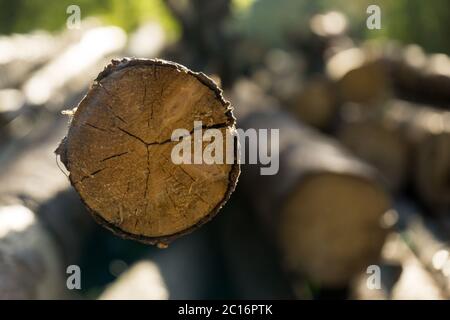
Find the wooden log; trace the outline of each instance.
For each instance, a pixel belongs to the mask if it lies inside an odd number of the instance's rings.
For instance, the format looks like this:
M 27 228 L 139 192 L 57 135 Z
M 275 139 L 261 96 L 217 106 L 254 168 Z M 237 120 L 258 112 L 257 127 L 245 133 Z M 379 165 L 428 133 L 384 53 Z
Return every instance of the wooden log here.
M 361 300 L 441 300 L 446 298 L 444 293 L 439 285 L 405 242 L 400 233 L 396 231 L 392 231 L 388 236 L 382 251 L 382 260 L 379 266 L 380 287 L 374 287 L 374 282 L 372 279 L 375 273 L 364 273 L 352 283 L 351 293 L 350 298 Z
M 395 192 L 405 186 L 405 182 L 410 173 L 410 156 L 411 148 L 405 140 L 395 130 L 391 130 L 377 121 L 373 121 L 373 117 L 368 117 L 364 110 L 363 106 L 347 104 L 341 108 L 337 132 L 337 136 L 342 143 L 354 153 L 377 168 L 383 176 L 385 182 L 389 189 Z
M 11 103 L 11 89 L 3 90 L 7 95 L 0 93 L 0 127 L 2 127 L 2 118 L 5 118 L 4 127 L 0 129 L 3 134 L 0 140 L 7 140 L 3 148 L 14 148 L 18 140 L 29 133 L 35 121 L 48 116 L 48 111 L 60 111 L 67 106 L 67 102 L 71 103 L 70 98 L 86 89 L 91 79 L 94 79 L 97 74 L 95 70 L 102 68 L 113 55 L 123 50 L 126 43 L 126 35 L 121 29 L 114 27 L 104 27 L 94 28 L 89 24 L 85 24 L 83 28 L 77 31 L 78 38 L 68 37 L 78 41 L 69 46 L 62 48 L 50 60 L 37 70 L 32 72 L 29 78 L 22 86 L 22 91 L 17 91 L 14 95 L 17 101 L 22 100 L 20 104 L 16 103 L 15 108 Z M 9 111 L 2 115 L 2 100 L 9 97 Z M 85 59 L 78 59 L 79 56 L 89 56 Z
M 443 219 L 448 223 L 448 217 L 435 219 L 425 216 L 420 208 L 417 207 L 413 202 L 403 199 L 396 200 L 395 208 L 398 213 L 399 220 L 398 229 L 405 241 L 435 281 L 447 300 L 450 296 L 450 238 Z
M 450 203 L 450 195 L 448 183 L 448 173 L 450 162 L 449 146 L 450 142 L 450 113 L 439 109 L 398 100 L 392 100 L 369 113 L 356 111 L 356 117 L 354 111 L 365 107 L 350 106 L 346 109 L 354 109 L 350 112 L 343 111 L 341 127 L 338 131 L 338 135 L 345 145 L 358 155 L 372 163 L 381 170 L 394 189 L 404 186 L 408 177 L 411 176 L 415 189 L 421 200 L 436 212 L 448 212 Z
M 38 220 L 34 212 L 19 203 L 0 206 L 0 219 L 1 223 L 0 236 L 0 299 L 24 299 L 55 298 L 61 295 L 63 283 L 62 265 L 57 246 L 43 225 Z
M 405 47 L 400 60 L 389 56 L 390 72 L 393 86 L 395 91 L 398 96 L 404 99 L 420 103 L 431 104 L 436 106 L 450 108 L 450 59 L 448 55 L 442 54 L 435 54 L 427 56 L 423 53 L 421 48 L 415 45 Z
M 225 266 L 230 276 L 230 281 L 235 289 L 237 299 L 291 299 L 295 297 L 298 299 L 311 299 L 311 295 L 304 294 L 306 290 L 295 290 L 295 296 L 292 290 L 300 287 L 297 281 L 293 282 L 289 281 L 282 270 L 278 256 L 274 246 L 266 237 L 261 226 L 250 208 L 238 197 L 234 197 L 224 209 L 224 213 L 220 221 L 220 228 L 221 246 L 223 250 L 226 262 Z M 247 258 L 250 251 L 252 255 L 252 259 Z
M 341 287 L 346 285 L 352 277 L 372 263 L 376 262 L 382 246 L 386 232 L 380 224 L 380 219 L 390 207 L 389 198 L 378 181 L 374 170 L 349 154 L 336 142 L 295 121 L 283 112 L 275 109 L 257 110 L 253 107 L 253 112 L 246 111 L 245 117 L 240 117 L 240 126 L 245 129 L 279 129 L 279 172 L 275 175 L 261 175 L 258 166 L 252 165 L 243 166 L 243 172 L 241 180 L 242 190 L 260 216 L 270 235 L 279 248 L 286 270 L 295 274 L 305 275 L 314 282 L 329 287 Z M 237 106 L 236 113 L 240 115 L 239 107 L 248 108 L 251 104 L 243 106 L 237 97 L 232 97 Z M 235 92 L 241 91 L 235 87 Z
M 31 134 L 14 148 L 2 153 L 0 171 L 0 299 L 52 299 L 69 297 L 64 274 L 67 266 L 77 262 L 84 240 L 92 225 L 80 201 L 75 192 L 64 192 L 70 186 L 66 179 L 61 175 L 52 152 L 66 126 L 65 120 L 54 116 L 50 119 L 42 119 L 33 129 Z
M 68 29 L 55 35 L 44 31 L 36 31 L 26 34 L 15 34 L 8 36 L 0 36 L 0 46 L 2 50 L 0 54 L 0 88 L 19 88 L 29 77 L 29 75 L 63 52 L 69 46 L 79 41 L 86 32 L 99 25 L 97 20 L 86 19 L 82 23 L 80 29 Z
M 357 48 L 353 47 L 338 52 L 328 59 L 326 68 L 328 77 L 335 82 L 338 99 L 342 103 L 349 102 L 358 103 L 369 106 L 379 103 L 392 96 L 393 92 L 389 70 L 389 64 L 380 55 L 369 52 L 363 48 Z
M 329 128 L 337 112 L 337 99 L 335 87 L 332 82 L 324 78 L 314 78 L 308 82 L 298 95 L 296 95 L 291 104 L 290 108 L 294 114 L 296 114 L 300 120 L 309 125 L 311 125 L 320 129 L 325 129 Z
M 203 128 L 218 128 L 224 137 L 234 131 L 234 120 L 229 103 L 223 99 L 220 89 L 205 75 L 193 72 L 180 65 L 162 60 L 124 59 L 120 61 L 113 60 L 97 78 L 88 93 L 76 109 L 67 135 L 57 151 L 70 173 L 70 181 L 97 221 L 118 235 L 147 243 L 164 246 L 170 241 L 197 228 L 212 218 L 227 200 L 234 189 L 239 172 L 238 163 L 190 164 L 176 164 L 170 160 L 172 149 L 178 142 L 170 140 L 174 129 L 185 129 L 191 134 L 195 133 L 194 121 L 202 121 Z M 189 134 L 183 139 L 191 139 Z M 236 160 L 237 150 L 233 150 Z
M 24 105 L 25 101 L 24 95 L 19 90 L 15 89 L 1 89 L 0 92 L 0 147 L 10 138 L 11 134 L 10 130 L 7 126 L 21 111 Z
M 426 55 L 421 48 L 415 45 L 411 45 L 404 48 L 400 48 L 392 44 L 382 46 L 366 43 L 360 48 L 352 48 L 340 51 L 329 59 L 327 63 L 327 70 L 330 77 L 336 81 L 339 89 L 340 97 L 343 102 L 352 102 L 364 104 L 375 104 L 395 96 L 414 102 L 423 103 L 446 108 L 450 107 L 450 58 L 443 54 Z
M 168 300 L 169 294 L 159 269 L 153 262 L 147 260 L 143 260 L 134 264 L 127 270 L 119 276 L 119 278 L 109 285 L 99 297 L 100 300 Z
M 84 219 L 85 214 L 79 199 L 73 192 L 60 192 L 46 202 L 35 205 L 30 199 L 26 201 L 21 200 L 19 196 L 7 196 L 2 194 L 0 201 L 0 299 L 56 299 L 69 298 L 71 293 L 66 286 L 65 271 L 68 266 L 77 262 L 84 241 L 83 236 L 91 229 L 88 221 Z
M 441 124 L 445 125 L 446 129 L 441 131 L 433 132 L 428 136 L 418 145 L 417 158 L 414 168 L 415 168 L 414 182 L 416 191 L 428 207 L 433 209 L 435 213 L 448 215 L 450 212 L 450 122 L 450 113 L 447 112 L 446 120 L 442 117 L 438 116 L 437 121 L 442 120 Z
M 62 49 L 65 44 L 62 37 L 58 38 L 46 32 L 41 31 L 28 34 L 17 34 L 10 36 L 4 36 L 0 37 L 0 45 L 2 49 L 0 56 L 0 88 L 17 87 L 27 78 L 28 74 L 41 65 L 50 60 L 52 56 Z
M 357 68 L 351 70 L 338 80 L 337 84 L 339 95 L 341 101 L 365 104 L 376 104 L 392 96 L 392 92 L 389 74 L 389 69 L 384 60 L 375 60 L 374 61 L 370 61 Z
M 39 105 L 46 105 L 47 109 L 60 110 L 65 99 L 68 91 L 80 91 L 85 89 L 86 83 L 86 79 L 95 77 L 98 69 L 113 57 L 124 50 L 127 38 L 126 33 L 121 29 L 117 27 L 100 27 L 94 28 L 84 33 L 79 42 L 75 42 L 33 74 L 23 85 L 23 91 L 29 103 Z

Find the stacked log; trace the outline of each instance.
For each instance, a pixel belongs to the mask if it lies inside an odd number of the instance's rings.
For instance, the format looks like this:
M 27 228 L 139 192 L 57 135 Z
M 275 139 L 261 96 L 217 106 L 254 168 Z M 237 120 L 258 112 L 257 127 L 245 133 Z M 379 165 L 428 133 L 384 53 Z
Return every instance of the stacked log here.
M 0 173 L 0 218 L 1 222 L 0 243 L 0 299 L 52 299 L 68 296 L 64 274 L 68 265 L 76 262 L 81 250 L 85 236 L 90 231 L 90 224 L 79 200 L 75 194 L 65 192 L 68 186 L 66 179 L 60 174 L 52 152 L 65 127 L 65 123 L 61 118 L 59 122 L 44 121 L 32 131 L 33 135 L 24 141 L 15 149 L 3 155 Z
M 425 55 L 418 46 L 412 45 L 402 48 L 390 45 L 380 48 L 369 43 L 364 45 L 360 48 L 351 48 L 339 52 L 330 58 L 327 64 L 328 77 L 336 81 L 339 91 L 339 95 L 342 102 L 353 102 L 363 104 L 374 104 L 379 103 L 394 96 L 414 102 L 423 103 L 446 108 L 450 107 L 450 58 L 443 54 Z
M 408 182 L 412 182 L 419 197 L 426 204 L 436 212 L 448 212 L 450 203 L 450 195 L 448 183 L 448 175 L 450 163 L 450 112 L 424 105 L 420 105 L 398 100 L 392 100 L 370 112 L 359 112 L 365 107 L 359 106 L 349 106 L 346 113 L 344 108 L 341 124 L 338 134 L 342 142 L 358 155 L 372 163 L 383 173 L 393 190 L 398 190 Z M 411 181 L 406 180 L 412 175 Z
M 447 297 L 439 285 L 422 263 L 407 244 L 398 231 L 393 231 L 388 236 L 382 251 L 382 262 L 377 266 L 379 273 L 367 273 L 363 274 L 352 283 L 351 298 L 361 300 L 442 300 Z
M 305 276 L 313 282 L 328 287 L 344 287 L 357 273 L 366 269 L 368 265 L 377 261 L 386 233 L 380 222 L 381 217 L 390 207 L 389 198 L 378 179 L 376 173 L 371 167 L 349 154 L 335 141 L 297 122 L 274 106 L 266 105 L 271 99 L 265 99 L 261 91 L 255 100 L 267 103 L 244 103 L 250 98 L 238 83 L 231 94 L 242 129 L 279 129 L 279 142 L 273 141 L 280 151 L 272 149 L 272 155 L 279 156 L 279 172 L 275 175 L 261 175 L 259 166 L 245 164 L 241 180 L 242 191 L 254 207 L 272 239 L 279 249 L 285 269 L 293 274 Z
M 103 300 L 168 300 L 168 292 L 158 266 L 148 260 L 143 260 L 134 264 L 105 289 L 98 299 Z
M 292 99 L 291 110 L 300 120 L 307 124 L 320 129 L 328 129 L 337 113 L 338 102 L 336 88 L 332 82 L 326 78 L 322 77 L 316 77 L 308 82 L 302 90 Z
M 450 297 L 450 245 L 449 247 L 450 239 L 443 219 L 449 220 L 445 217 L 438 219 L 427 217 L 413 202 L 403 199 L 397 201 L 395 206 L 398 213 L 399 219 L 398 228 L 403 238 L 417 258 L 432 277 L 447 299 Z
M 226 206 L 220 222 L 220 233 L 222 248 L 226 262 L 227 273 L 230 273 L 230 282 L 236 290 L 236 297 L 239 299 L 291 299 L 295 297 L 298 299 L 312 299 L 311 295 L 308 294 L 306 286 L 302 288 L 297 280 L 294 286 L 290 286 L 291 281 L 282 270 L 277 252 L 273 245 L 265 236 L 261 225 L 251 209 L 237 195 Z M 251 252 L 252 258 L 248 258 L 248 252 Z

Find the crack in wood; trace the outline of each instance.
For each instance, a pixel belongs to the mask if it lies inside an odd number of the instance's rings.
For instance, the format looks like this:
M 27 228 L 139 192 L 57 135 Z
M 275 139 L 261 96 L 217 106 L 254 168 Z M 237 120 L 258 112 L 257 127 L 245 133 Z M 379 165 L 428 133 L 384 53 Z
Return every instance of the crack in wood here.
M 149 149 L 147 145 L 147 163 L 146 180 L 146 184 L 144 194 L 144 199 L 148 198 L 147 197 L 148 188 L 150 175 L 150 160 Z
M 75 182 L 75 184 L 83 182 L 84 180 L 88 178 L 92 178 L 97 174 L 101 172 L 106 169 L 108 168 L 106 167 L 99 169 L 93 172 L 82 177 L 79 181 Z
M 130 152 L 127 151 L 117 154 L 112 155 L 101 160 L 99 161 L 102 162 L 118 157 L 120 157 L 121 156 L 129 153 Z
M 82 125 L 84 125 L 95 129 L 100 131 L 107 132 L 108 132 L 108 130 L 103 128 L 98 127 L 90 123 L 87 122 Z

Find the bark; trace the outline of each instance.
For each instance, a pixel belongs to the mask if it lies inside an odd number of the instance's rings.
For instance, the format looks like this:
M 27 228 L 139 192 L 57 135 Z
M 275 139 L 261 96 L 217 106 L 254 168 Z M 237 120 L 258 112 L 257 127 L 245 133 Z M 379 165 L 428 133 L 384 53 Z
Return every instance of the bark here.
M 279 249 L 286 269 L 296 275 L 305 275 L 314 282 L 330 287 L 344 287 L 352 277 L 372 263 L 377 261 L 386 232 L 380 225 L 380 218 L 390 207 L 389 198 L 378 181 L 373 169 L 349 154 L 336 142 L 295 121 L 280 110 L 265 104 L 240 102 L 239 96 L 246 93 L 235 86 L 233 100 L 237 107 L 236 112 L 239 117 L 241 128 L 270 129 L 280 129 L 279 149 L 280 169 L 277 175 L 260 175 L 259 166 L 251 165 L 244 166 L 241 180 L 242 190 L 259 215 Z M 257 98 L 254 92 L 255 100 L 266 101 L 261 93 Z
M 449 254 L 450 250 L 448 233 L 445 227 L 445 221 L 441 219 L 434 219 L 421 215 L 421 210 L 412 202 L 405 200 L 399 200 L 396 204 L 396 209 L 399 216 L 399 230 L 408 245 L 432 277 L 437 285 L 442 291 L 446 298 L 450 298 L 450 280 L 449 276 L 450 268 L 450 261 Z
M 328 74 L 337 82 L 340 99 L 344 102 L 353 102 L 369 105 L 378 103 L 395 96 L 413 102 L 429 104 L 439 107 L 450 108 L 450 93 L 449 58 L 445 55 L 436 55 L 428 57 L 419 48 L 412 46 L 401 48 L 390 45 L 383 47 L 373 47 L 366 45 L 361 48 L 353 48 L 341 51 L 328 60 L 327 65 Z
M 320 129 L 325 129 L 330 128 L 337 112 L 337 95 L 335 87 L 329 80 L 321 78 L 316 78 L 308 82 L 305 87 L 293 100 L 291 107 L 293 113 L 297 115 L 300 120 L 309 125 L 311 125 Z
M 168 288 L 167 289 L 158 266 L 152 262 L 147 260 L 141 260 L 141 261 L 134 263 L 131 267 L 118 277 L 118 279 L 111 283 L 99 297 L 100 300 L 167 300 L 169 296 Z
M 231 275 L 230 281 L 238 294 L 237 299 L 291 299 L 294 297 L 293 290 L 300 286 L 297 281 L 293 282 L 282 271 L 279 258 L 273 244 L 266 238 L 258 221 L 252 211 L 241 201 L 238 198 L 234 197 L 224 210 L 224 214 L 221 220 L 220 227 L 220 234 L 222 247 L 225 255 L 227 272 Z M 310 299 L 311 297 L 296 289 L 295 294 L 296 299 Z M 249 253 L 251 253 L 252 259 L 248 258 Z
M 118 235 L 147 243 L 164 246 L 173 239 L 192 231 L 212 218 L 228 199 L 235 186 L 239 172 L 239 166 L 235 160 L 232 164 L 223 163 L 205 164 L 176 164 L 170 160 L 172 149 L 179 142 L 171 141 L 172 130 L 184 128 L 192 135 L 194 131 L 194 121 L 202 121 L 203 128 L 219 129 L 223 136 L 232 134 L 234 127 L 234 120 L 229 103 L 223 99 L 221 91 L 211 79 L 200 73 L 195 73 L 178 64 L 160 60 L 124 59 L 120 61 L 115 60 L 101 72 L 88 93 L 76 108 L 67 136 L 63 141 L 57 151 L 70 173 L 70 181 L 97 221 Z M 234 147 L 234 160 L 238 151 Z M 191 139 L 189 134 L 182 139 Z
M 381 171 L 389 182 L 393 190 L 398 190 L 408 182 L 412 182 L 420 199 L 437 213 L 443 213 L 448 212 L 450 203 L 450 187 L 448 180 L 450 164 L 450 112 L 424 105 L 420 105 L 398 100 L 392 100 L 368 113 L 359 111 L 365 107 L 351 106 L 351 112 L 343 112 L 343 120 L 338 135 L 345 145 L 358 155 L 375 165 Z M 409 175 L 413 177 L 411 181 L 407 181 Z
M 89 232 L 91 224 L 79 199 L 74 192 L 65 192 L 69 184 L 58 167 L 52 154 L 55 145 L 63 134 L 66 124 L 63 118 L 56 122 L 57 115 L 50 119 L 40 121 L 33 129 L 28 138 L 18 142 L 14 149 L 10 149 L 2 154 L 0 173 L 0 220 L 2 221 L 0 231 L 0 299 L 53 299 L 65 297 L 68 293 L 66 290 L 64 274 L 67 266 L 76 262 L 82 248 L 84 236 Z
M 359 278 L 352 283 L 350 298 L 361 300 L 439 300 L 447 298 L 439 285 L 409 247 L 399 232 L 393 231 L 388 236 L 382 251 L 382 262 L 378 265 L 380 273 L 376 274 L 374 272 L 362 274 Z M 379 277 L 379 282 L 374 278 Z M 381 285 L 376 288 L 375 285 Z

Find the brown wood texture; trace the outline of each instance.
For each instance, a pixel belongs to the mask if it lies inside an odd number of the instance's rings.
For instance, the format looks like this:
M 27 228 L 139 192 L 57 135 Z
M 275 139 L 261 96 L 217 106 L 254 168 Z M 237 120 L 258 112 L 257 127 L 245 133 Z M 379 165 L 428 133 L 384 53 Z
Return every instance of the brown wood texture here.
M 243 192 L 258 213 L 269 234 L 279 248 L 283 263 L 287 271 L 298 276 L 305 276 L 314 282 L 327 287 L 343 287 L 354 276 L 365 269 L 370 264 L 377 261 L 384 239 L 386 231 L 380 224 L 380 219 L 390 207 L 390 200 L 379 182 L 373 169 L 348 153 L 335 141 L 326 137 L 291 118 L 273 105 L 269 107 L 267 103 L 270 99 L 264 99 L 262 93 L 253 88 L 252 98 L 247 94 L 248 90 L 241 90 L 238 85 L 233 92 L 233 100 L 236 105 L 236 113 L 240 119 L 239 126 L 244 129 L 279 129 L 280 138 L 279 147 L 280 171 L 275 175 L 261 176 L 259 166 L 248 165 L 242 166 L 241 188 Z M 251 101 L 266 101 L 267 104 L 252 103 Z M 242 87 L 252 87 L 244 82 Z
M 450 187 L 448 181 L 450 166 L 450 112 L 425 105 L 415 104 L 400 100 L 391 100 L 367 112 L 365 107 L 353 105 L 343 109 L 343 115 L 338 135 L 343 143 L 359 156 L 375 165 L 384 175 L 393 190 L 397 190 L 409 182 L 413 184 L 420 199 L 437 213 L 442 212 L 448 212 L 450 204 Z M 346 113 L 345 109 L 353 109 Z
M 97 221 L 120 236 L 152 244 L 163 246 L 177 237 L 193 230 L 212 218 L 227 200 L 234 189 L 239 173 L 239 166 L 236 160 L 231 164 L 175 164 L 170 160 L 172 148 L 179 142 L 170 140 L 174 129 L 187 129 L 191 135 L 194 131 L 194 121 L 202 121 L 203 129 L 213 128 L 218 129 L 225 135 L 233 132 L 235 122 L 229 102 L 225 101 L 220 90 L 214 82 L 202 73 L 195 73 L 178 64 L 156 59 L 124 59 L 120 61 L 113 60 L 98 77 L 74 113 L 67 136 L 57 150 L 70 173 L 70 181 Z

